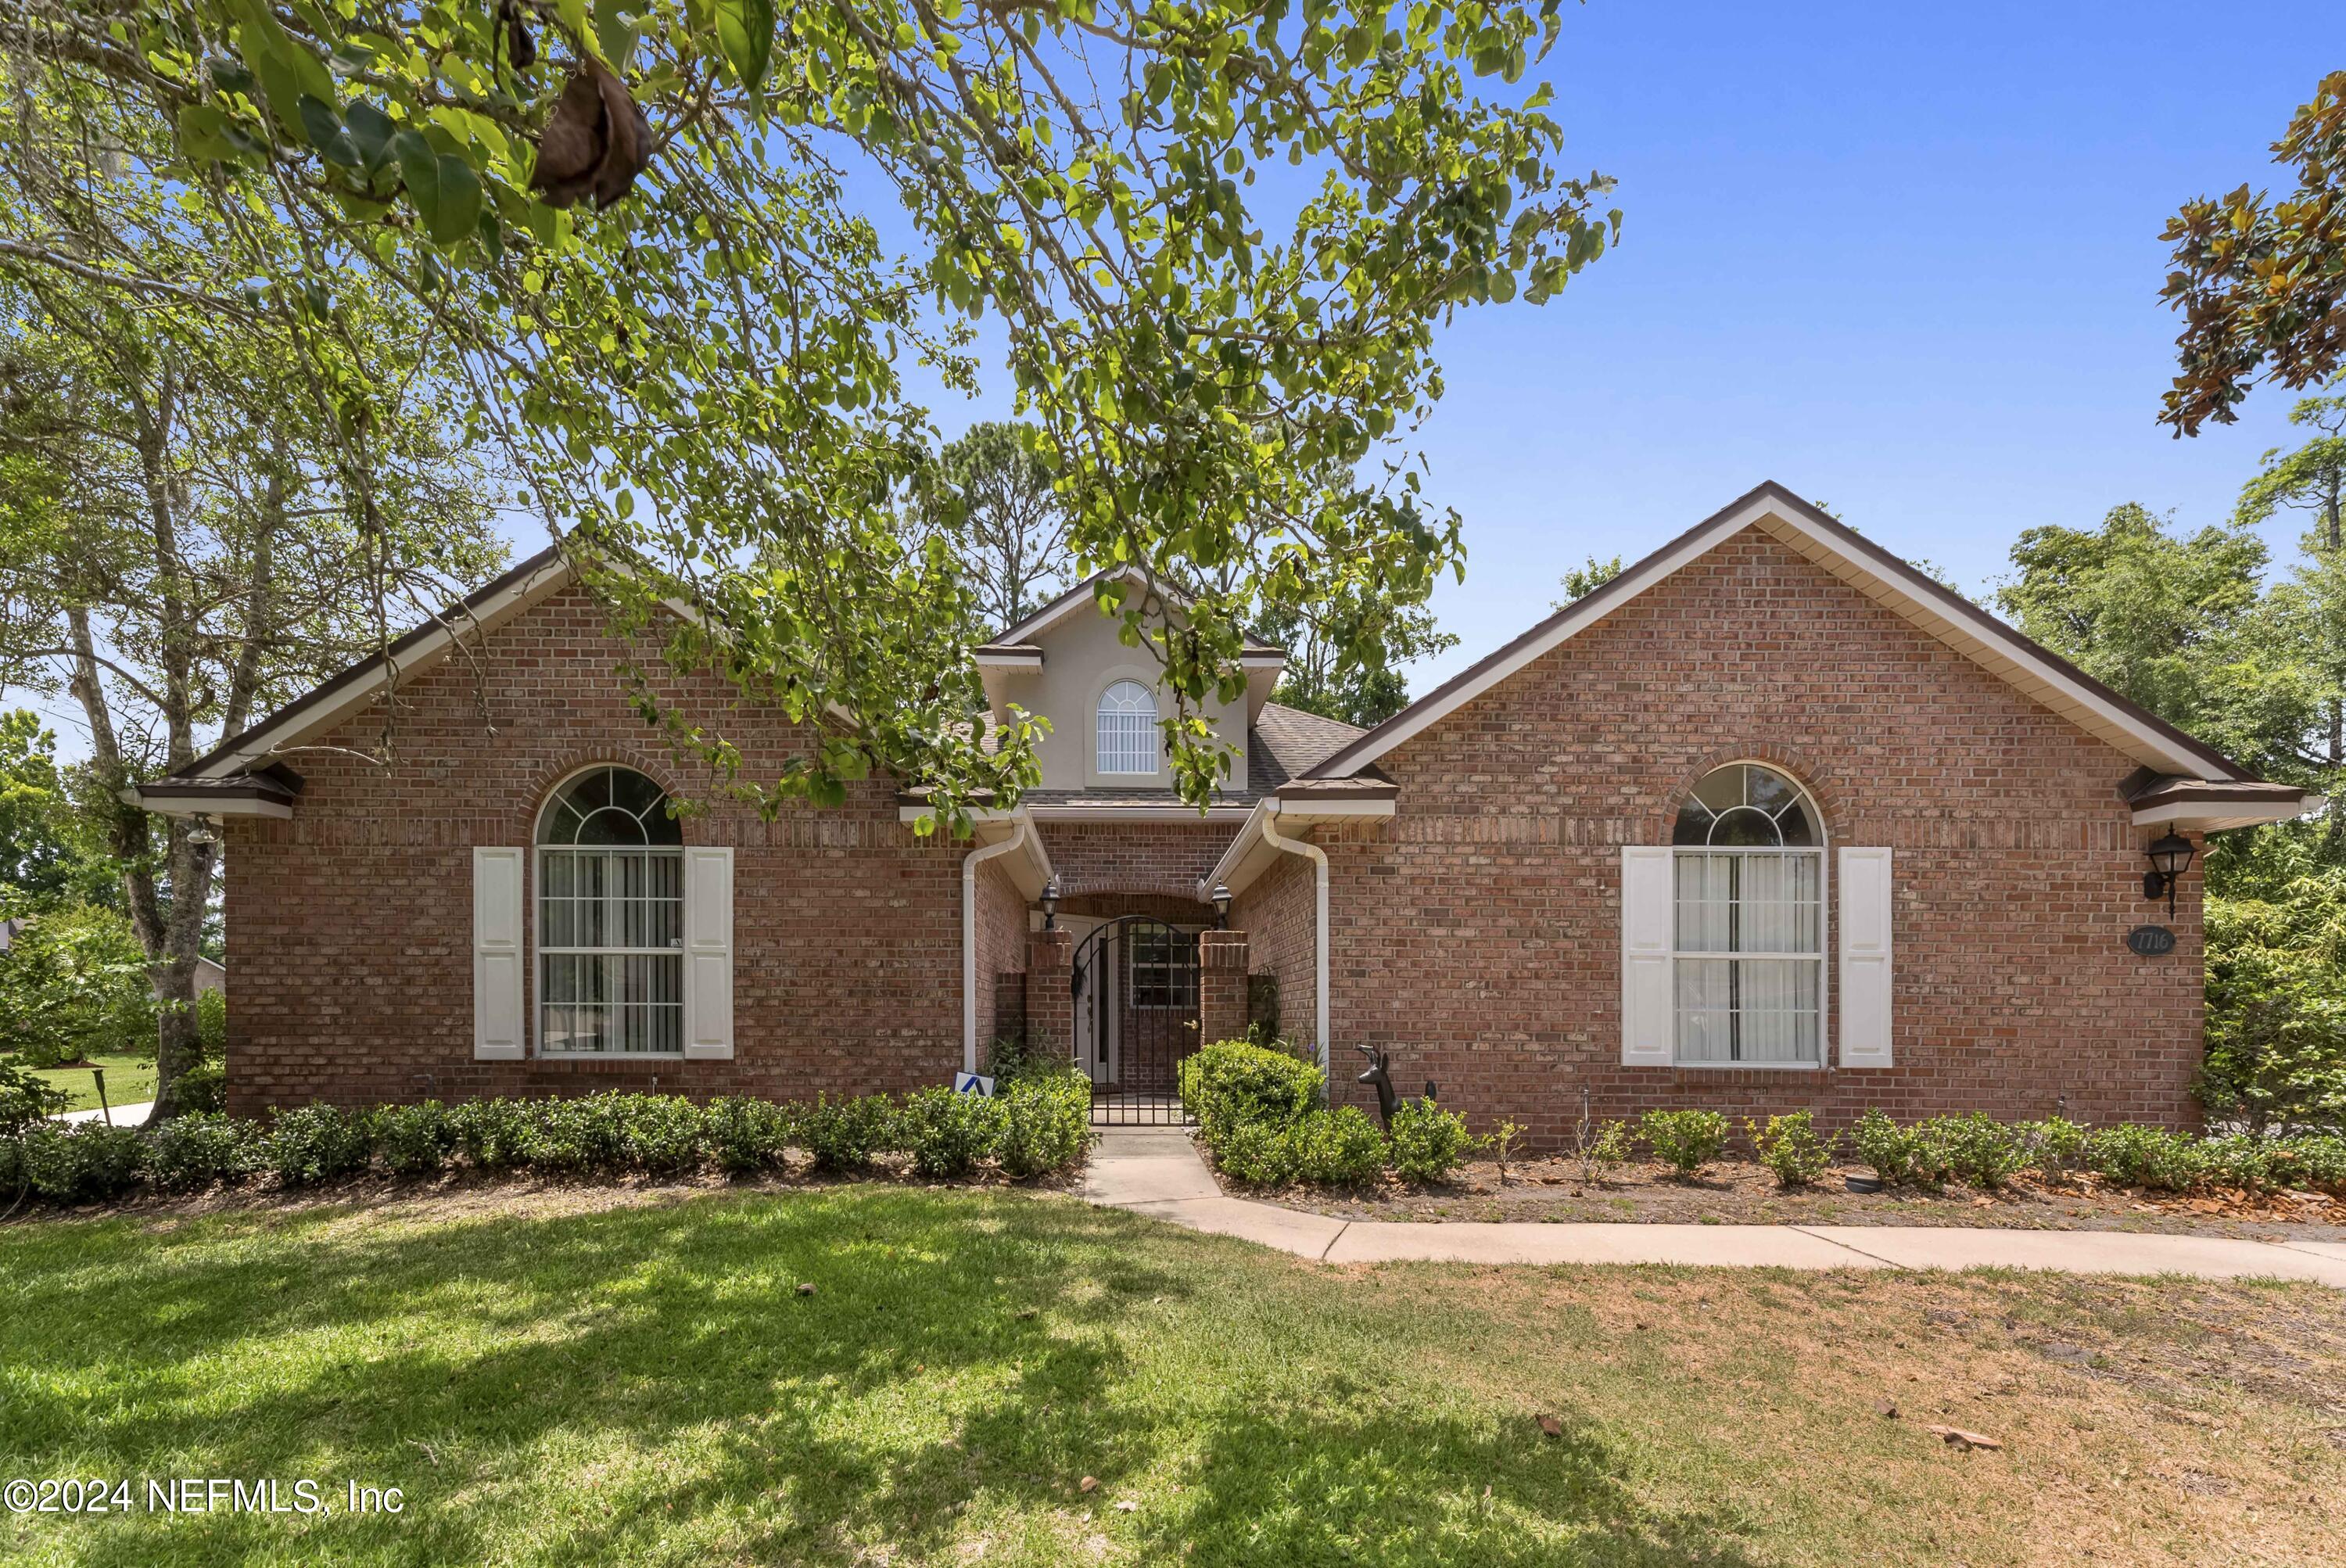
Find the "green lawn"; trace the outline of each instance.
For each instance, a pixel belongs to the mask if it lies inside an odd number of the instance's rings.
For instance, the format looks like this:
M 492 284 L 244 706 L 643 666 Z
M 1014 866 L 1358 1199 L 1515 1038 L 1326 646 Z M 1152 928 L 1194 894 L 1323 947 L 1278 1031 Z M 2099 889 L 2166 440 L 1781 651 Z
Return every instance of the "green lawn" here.
M 116 1107 L 153 1100 L 158 1069 L 153 1056 L 100 1055 L 89 1059 L 105 1070 L 107 1100 Z M 85 1067 L 44 1070 L 37 1074 L 72 1095 L 65 1110 L 95 1109 L 99 1104 L 93 1074 Z
M 402 1515 L 0 1520 L 0 1559 L 96 1564 L 984 1563 L 1776 1564 L 2341 1561 L 2346 1452 L 2325 1434 L 2346 1402 L 2346 1296 L 2312 1288 L 1644 1269 L 1322 1268 L 1057 1196 L 869 1186 L 647 1195 L 477 1188 L 373 1203 L 15 1223 L 0 1232 L 0 1450 L 10 1475 L 320 1479 L 338 1503 L 345 1479 L 404 1489 Z M 1955 1452 L 1923 1430 L 1935 1420 L 2001 1436 L 2004 1452 Z

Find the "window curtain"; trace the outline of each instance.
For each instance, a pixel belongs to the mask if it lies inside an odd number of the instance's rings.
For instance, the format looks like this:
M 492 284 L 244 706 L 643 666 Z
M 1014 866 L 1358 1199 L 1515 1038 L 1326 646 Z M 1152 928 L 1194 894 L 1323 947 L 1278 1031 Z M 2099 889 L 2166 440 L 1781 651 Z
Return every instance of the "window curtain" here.
M 1689 1063 L 1813 1063 L 1820 1057 L 1821 922 L 1821 857 L 1808 853 L 1686 851 L 1676 857 L 1676 959 L 1674 979 L 1678 1016 L 1678 1060 Z M 1798 953 L 1800 957 L 1716 956 Z

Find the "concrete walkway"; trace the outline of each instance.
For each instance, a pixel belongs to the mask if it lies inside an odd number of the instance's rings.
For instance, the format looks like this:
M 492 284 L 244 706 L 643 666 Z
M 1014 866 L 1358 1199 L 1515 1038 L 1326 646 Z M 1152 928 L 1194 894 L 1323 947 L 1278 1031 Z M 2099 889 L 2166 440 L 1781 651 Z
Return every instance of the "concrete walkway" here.
M 142 1125 L 154 1107 L 152 1101 L 111 1106 L 111 1124 L 117 1127 Z M 103 1107 L 92 1107 L 87 1109 L 59 1113 L 54 1119 L 67 1122 L 104 1122 L 107 1115 Z
M 2217 1279 L 2248 1277 L 2299 1279 L 2346 1288 L 2346 1243 L 2278 1243 L 2178 1235 L 1917 1227 L 1750 1226 L 1349 1221 L 1225 1196 L 1205 1166 L 1187 1131 L 1177 1127 L 1103 1128 L 1082 1189 L 1088 1201 L 1151 1217 L 1206 1233 L 1236 1237 L 1312 1260 L 1338 1264 L 1423 1260 L 1492 1264 L 1665 1264 L 1698 1266 L 1942 1269 L 1999 1267 L 2086 1274 L 2172 1275 Z

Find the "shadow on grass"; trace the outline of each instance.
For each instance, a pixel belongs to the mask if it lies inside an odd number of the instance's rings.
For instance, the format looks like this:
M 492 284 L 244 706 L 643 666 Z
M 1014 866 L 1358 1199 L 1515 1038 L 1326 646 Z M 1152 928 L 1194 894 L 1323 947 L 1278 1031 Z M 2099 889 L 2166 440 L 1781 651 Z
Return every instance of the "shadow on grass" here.
M 785 1562 L 848 1560 L 882 1542 L 905 1559 L 955 1557 L 974 1535 L 990 1536 L 987 1562 L 1056 1561 L 1094 1533 L 1106 1553 L 1207 1563 L 1746 1563 L 1731 1518 L 1659 1514 L 1633 1494 L 1622 1454 L 1569 1410 L 1560 1441 L 1408 1374 L 1414 1345 L 1441 1328 L 1403 1322 L 1372 1339 L 1325 1327 L 1340 1280 L 1276 1258 L 1064 1201 L 848 1187 L 546 1217 L 360 1225 L 337 1211 L 202 1221 L 158 1237 L 132 1222 L 52 1226 L 0 1239 L 0 1290 L 23 1306 L 0 1325 L 0 1448 L 37 1473 L 316 1478 L 403 1487 L 410 1503 L 396 1520 L 216 1515 L 165 1520 L 9 1522 L 0 1537 L 29 1553 L 97 1564 L 152 1563 L 167 1529 L 173 1562 Z M 1281 1324 L 1319 1324 L 1288 1346 Z

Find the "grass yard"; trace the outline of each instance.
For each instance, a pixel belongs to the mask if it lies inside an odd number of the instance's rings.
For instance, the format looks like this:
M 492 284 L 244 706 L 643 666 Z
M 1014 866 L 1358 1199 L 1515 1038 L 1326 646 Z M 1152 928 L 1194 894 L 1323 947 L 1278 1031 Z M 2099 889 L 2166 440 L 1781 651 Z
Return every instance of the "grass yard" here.
M 2305 1563 L 2346 1561 L 2346 1295 L 2310 1287 L 1647 1269 L 1322 1268 L 1054 1196 L 853 1185 L 783 1193 L 473 1189 L 365 1203 L 14 1224 L 0 1235 L 0 1449 L 9 1475 L 317 1478 L 338 1505 L 345 1479 L 404 1489 L 403 1514 L 0 1519 L 0 1558 L 71 1563 Z M 1924 1431 L 1935 1420 L 2001 1438 L 2004 1451 L 1955 1451 Z
M 157 1067 L 153 1056 L 107 1055 L 94 1056 L 88 1060 L 105 1070 L 107 1100 L 116 1107 L 152 1101 L 156 1089 Z M 72 1095 L 65 1110 L 96 1109 L 100 1105 L 93 1075 L 87 1067 L 44 1069 L 36 1074 Z

